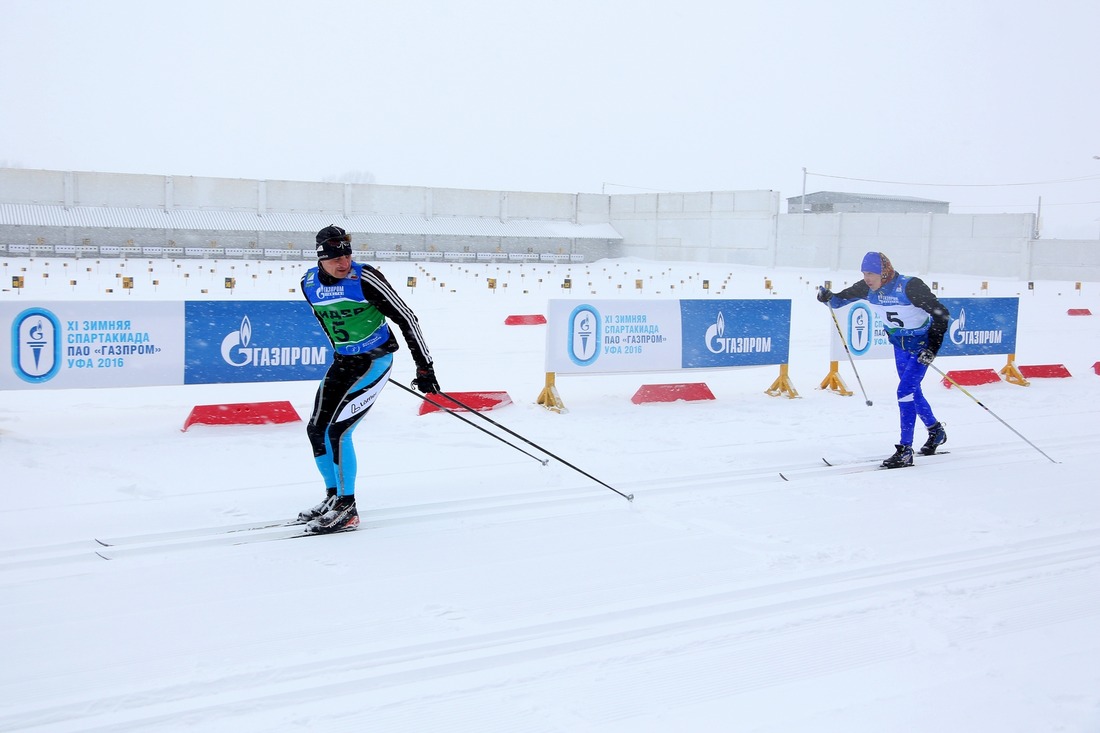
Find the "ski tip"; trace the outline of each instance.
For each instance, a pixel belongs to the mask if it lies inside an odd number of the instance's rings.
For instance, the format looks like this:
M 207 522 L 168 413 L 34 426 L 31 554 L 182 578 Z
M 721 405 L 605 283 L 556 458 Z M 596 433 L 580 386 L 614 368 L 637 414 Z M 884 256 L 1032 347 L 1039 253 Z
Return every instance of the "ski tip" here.
M 97 538 L 93 538 L 96 543 L 103 547 L 109 547 L 112 545 Z
M 780 471 L 779 475 L 781 479 L 785 481 L 789 481 L 789 479 L 781 472 Z
M 94 553 L 99 557 L 105 560 L 111 560 L 112 558 L 97 551 Z

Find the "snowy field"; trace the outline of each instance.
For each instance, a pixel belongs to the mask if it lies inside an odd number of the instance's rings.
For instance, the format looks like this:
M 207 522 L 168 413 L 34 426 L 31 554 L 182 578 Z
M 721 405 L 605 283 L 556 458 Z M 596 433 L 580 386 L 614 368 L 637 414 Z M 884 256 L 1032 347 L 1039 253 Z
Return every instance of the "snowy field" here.
M 941 296 L 1021 296 L 1017 364 L 1065 364 L 1073 377 L 968 388 L 982 404 L 928 376 L 924 387 L 949 436 L 947 455 L 918 459 L 914 469 L 875 472 L 865 461 L 890 455 L 898 431 L 892 362 L 860 362 L 860 376 L 874 406 L 866 407 L 848 363 L 839 370 L 855 397 L 817 389 L 828 373 L 831 320 L 812 292 L 826 278 L 838 286 L 859 277 L 855 269 L 839 273 L 617 260 L 570 267 L 384 264 L 383 269 L 419 314 L 444 391 L 507 390 L 515 403 L 487 415 L 635 499 L 632 503 L 554 459 L 546 467 L 444 413 L 417 416 L 418 399 L 390 385 L 356 434 L 360 460 L 358 533 L 280 541 L 284 529 L 208 533 L 293 517 L 323 494 L 302 424 L 181 428 L 192 406 L 225 402 L 288 400 L 307 417 L 315 382 L 159 388 L 6 391 L 0 394 L 0 464 L 3 468 L 0 549 L 0 731 L 449 731 L 489 732 L 1026 733 L 1100 731 L 1100 507 L 1096 463 L 1100 432 L 1100 285 L 993 280 L 937 275 Z M 543 384 L 544 326 L 505 326 L 506 315 L 541 313 L 566 275 L 574 281 L 573 297 L 712 297 L 793 299 L 790 376 L 800 399 L 767 396 L 778 368 L 557 379 L 568 414 L 552 414 L 533 403 Z M 0 292 L 2 300 L 174 299 L 295 298 L 300 264 L 130 261 L 134 292 L 117 290 L 118 262 L 8 259 L 0 275 L 26 274 L 27 290 Z M 706 381 L 716 401 L 636 405 L 629 399 L 643 383 Z M 941 369 L 1002 368 L 1001 356 L 937 360 Z M 413 366 L 403 347 L 393 376 L 407 385 Z M 1095 317 L 1068 317 L 1068 308 L 1090 308 Z M 226 275 L 239 278 L 232 294 L 221 285 Z

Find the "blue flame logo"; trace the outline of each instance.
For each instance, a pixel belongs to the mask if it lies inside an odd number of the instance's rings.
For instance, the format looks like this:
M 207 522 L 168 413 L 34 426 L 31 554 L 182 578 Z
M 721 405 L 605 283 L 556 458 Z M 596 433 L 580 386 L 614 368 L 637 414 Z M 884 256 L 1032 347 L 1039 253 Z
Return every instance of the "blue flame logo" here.
M 868 352 L 873 342 L 873 325 L 874 321 L 872 312 L 868 306 L 862 303 L 857 303 L 849 310 L 847 322 L 848 328 L 848 345 L 852 354 L 858 356 Z
M 25 382 L 40 383 L 52 379 L 60 369 L 61 329 L 60 323 L 53 313 L 43 308 L 33 308 L 22 312 L 14 319 L 12 327 L 12 364 L 15 374 Z
M 567 352 L 571 361 L 579 366 L 589 366 L 599 358 L 599 347 L 601 336 L 601 316 L 593 306 L 584 303 L 573 310 L 568 319 L 568 335 Z
M 236 350 L 242 348 L 247 349 L 251 341 L 252 329 L 249 317 L 245 315 L 238 330 L 229 332 L 224 338 L 221 345 L 221 355 L 224 361 L 233 366 L 242 367 L 251 363 L 251 357 L 247 351 L 240 355 L 244 360 L 237 360 L 235 356 L 241 353 Z

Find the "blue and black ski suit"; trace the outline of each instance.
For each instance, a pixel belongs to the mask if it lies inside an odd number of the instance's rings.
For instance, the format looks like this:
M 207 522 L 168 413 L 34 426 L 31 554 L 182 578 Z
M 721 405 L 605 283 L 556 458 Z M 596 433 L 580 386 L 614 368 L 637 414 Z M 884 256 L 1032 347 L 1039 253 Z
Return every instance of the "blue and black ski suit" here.
M 426 369 L 433 363 L 416 316 L 378 270 L 368 265 L 352 262 L 349 275 L 341 280 L 330 276 L 319 267 L 310 268 L 301 278 L 302 291 L 334 348 L 333 361 L 318 388 L 307 429 L 317 466 L 328 489 L 335 489 L 338 496 L 354 496 L 357 462 L 351 432 L 369 410 L 385 385 L 393 363 L 393 353 L 400 347 L 387 322 L 387 318 L 399 327 L 417 366 Z

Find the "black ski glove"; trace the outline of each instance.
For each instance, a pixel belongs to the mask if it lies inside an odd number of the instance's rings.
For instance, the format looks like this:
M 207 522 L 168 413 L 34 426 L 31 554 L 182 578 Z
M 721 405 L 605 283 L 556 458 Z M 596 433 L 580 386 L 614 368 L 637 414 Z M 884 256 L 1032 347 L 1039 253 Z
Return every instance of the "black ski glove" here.
M 417 367 L 416 376 L 411 385 L 423 393 L 432 394 L 440 392 L 440 387 L 432 365 L 425 367 Z
M 936 356 L 934 352 L 929 349 L 925 348 L 918 351 L 917 360 L 922 366 L 928 366 L 932 364 Z
M 816 295 L 818 301 L 824 303 L 828 303 L 832 298 L 834 294 L 828 289 L 824 287 L 819 287 L 817 297 Z

